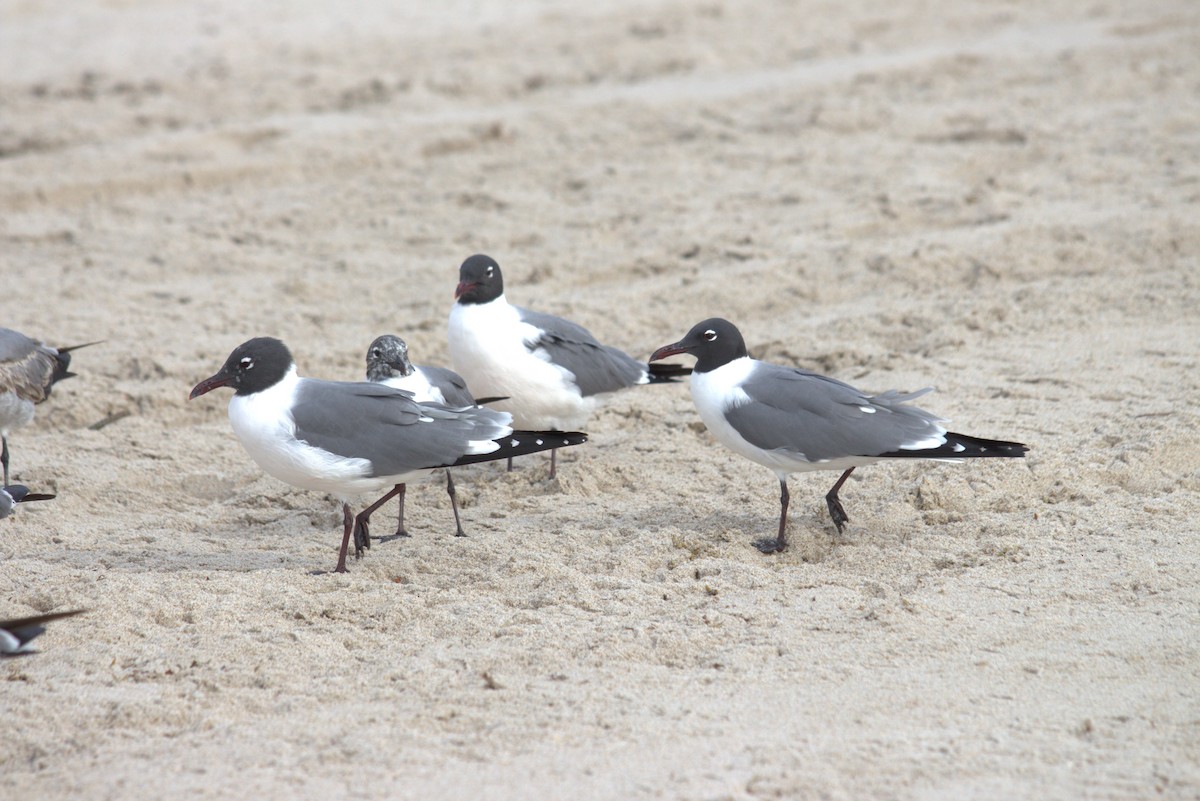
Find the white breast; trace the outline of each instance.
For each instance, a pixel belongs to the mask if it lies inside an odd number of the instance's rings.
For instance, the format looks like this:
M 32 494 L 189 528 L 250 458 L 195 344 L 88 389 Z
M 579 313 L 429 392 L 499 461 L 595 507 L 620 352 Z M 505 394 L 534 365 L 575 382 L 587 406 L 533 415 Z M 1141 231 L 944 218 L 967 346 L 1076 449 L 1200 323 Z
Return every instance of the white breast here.
M 768 464 L 764 459 L 764 451 L 745 440 L 728 421 L 725 416 L 725 411 L 750 401 L 740 386 L 753 369 L 753 361 L 746 356 L 732 361 L 714 370 L 706 372 L 693 372 L 690 377 L 691 393 L 701 419 L 717 441 L 734 452 L 762 464 Z
M 414 395 L 414 399 L 420 402 L 429 402 L 445 404 L 446 400 L 440 388 L 434 386 L 420 368 L 416 368 L 412 373 L 406 376 L 389 378 L 381 382 L 387 386 L 407 391 Z
M 515 428 L 568 430 L 582 427 L 594 408 L 595 400 L 581 396 L 570 372 L 529 351 L 525 344 L 540 335 L 538 329 L 520 320 L 518 310 L 501 297 L 487 304 L 455 304 L 450 313 L 448 333 L 449 347 L 454 368 L 465 380 L 474 397 L 506 396 L 507 400 L 488 405 L 492 408 L 511 412 Z
M 371 464 L 368 460 L 341 457 L 298 440 L 295 435 L 295 426 L 290 409 L 300 381 L 293 368 L 279 383 L 263 391 L 245 396 L 235 395 L 229 404 L 229 416 L 234 431 L 243 446 L 257 464 L 272 477 L 302 489 L 327 492 L 345 501 L 365 492 L 375 492 L 390 486 L 390 482 L 370 477 Z
M 17 429 L 29 423 L 34 415 L 34 404 L 30 401 L 22 399 L 14 392 L 2 392 L 0 396 L 0 432 L 7 436 L 9 432 Z

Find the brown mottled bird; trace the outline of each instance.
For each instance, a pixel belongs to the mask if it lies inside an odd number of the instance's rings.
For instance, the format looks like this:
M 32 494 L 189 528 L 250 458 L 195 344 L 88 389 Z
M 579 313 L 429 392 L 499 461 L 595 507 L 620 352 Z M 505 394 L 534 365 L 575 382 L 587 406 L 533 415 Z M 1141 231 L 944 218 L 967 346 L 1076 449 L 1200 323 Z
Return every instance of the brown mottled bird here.
M 65 348 L 55 348 L 35 340 L 15 330 L 0 327 L 0 440 L 2 444 L 0 463 L 3 467 L 3 484 L 9 485 L 9 453 L 7 439 L 9 433 L 31 421 L 34 415 L 34 405 L 46 400 L 55 382 L 75 375 L 69 371 L 70 352 L 93 343 Z

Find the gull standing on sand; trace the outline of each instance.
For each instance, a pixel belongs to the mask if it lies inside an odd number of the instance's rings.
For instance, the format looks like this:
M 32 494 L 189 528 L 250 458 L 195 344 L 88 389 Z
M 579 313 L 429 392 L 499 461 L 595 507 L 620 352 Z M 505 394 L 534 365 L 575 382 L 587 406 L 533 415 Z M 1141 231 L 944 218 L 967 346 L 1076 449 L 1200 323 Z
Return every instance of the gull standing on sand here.
M 465 380 L 451 369 L 432 366 L 414 366 L 409 359 L 407 342 L 395 335 L 384 335 L 375 339 L 368 348 L 366 359 L 366 380 L 409 392 L 415 401 L 437 403 L 457 408 L 464 408 L 480 405 L 468 390 Z M 446 468 L 447 492 L 451 500 L 456 524 L 455 536 L 466 536 L 462 528 L 451 470 Z M 400 484 L 395 487 L 399 505 L 398 526 L 394 537 L 408 537 L 404 522 L 406 485 Z
M 449 316 L 448 338 L 452 363 L 474 393 L 504 398 L 491 405 L 512 413 L 515 425 L 528 428 L 569 429 L 582 427 L 595 408 L 599 396 L 641 384 L 667 382 L 691 372 L 677 365 L 648 365 L 611 346 L 601 345 L 589 331 L 565 319 L 511 305 L 506 298 L 499 264 L 487 255 L 472 255 L 461 264 L 455 302 Z M 550 477 L 555 477 L 556 459 L 552 449 Z
M 277 338 L 254 338 L 235 348 L 219 371 L 195 386 L 190 393 L 191 400 L 219 387 L 232 387 L 235 393 L 229 404 L 229 417 L 236 436 L 257 464 L 271 476 L 300 488 L 332 494 L 342 502 L 344 531 L 335 572 L 345 572 L 348 544 L 353 533 L 358 558 L 370 544 L 368 522 L 371 513 L 396 493 L 395 485 L 407 483 L 440 468 L 493 460 L 586 442 L 585 433 L 513 431 L 509 414 L 481 407 L 453 408 L 444 405 L 418 403 L 407 392 L 371 382 L 339 382 L 300 377 L 289 349 Z M 356 496 L 388 489 L 392 491 L 354 518 L 349 503 Z
M 0 453 L 0 464 L 3 468 L 3 485 L 9 484 L 9 460 L 8 437 L 9 433 L 29 423 L 34 415 L 34 406 L 48 399 L 54 383 L 76 375 L 68 370 L 72 351 L 95 343 L 64 348 L 54 348 L 12 329 L 0 328 Z
M 872 397 L 842 382 L 806 370 L 776 365 L 749 358 L 741 332 L 730 322 L 713 317 L 696 324 L 681 341 L 659 348 L 651 357 L 651 361 L 686 352 L 697 359 L 690 381 L 692 397 L 703 422 L 718 441 L 738 454 L 774 470 L 781 486 L 781 511 L 777 538 L 754 543 L 765 553 L 781 551 L 787 546 L 786 528 L 789 499 L 787 479 L 791 473 L 818 470 L 844 471 L 826 496 L 827 508 L 839 534 L 848 520 L 837 493 L 855 468 L 885 459 L 935 459 L 941 461 L 994 457 L 1022 457 L 1029 448 L 1021 443 L 982 439 L 946 431 L 941 424 L 948 421 L 917 407 L 903 404 L 931 391 L 932 387 L 902 395 L 894 390 Z

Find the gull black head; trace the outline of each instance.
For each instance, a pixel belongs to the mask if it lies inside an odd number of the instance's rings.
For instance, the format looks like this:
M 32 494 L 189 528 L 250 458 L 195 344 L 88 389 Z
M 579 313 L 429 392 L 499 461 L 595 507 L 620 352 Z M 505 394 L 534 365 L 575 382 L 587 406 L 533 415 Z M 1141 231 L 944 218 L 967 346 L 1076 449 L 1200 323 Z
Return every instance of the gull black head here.
M 190 393 L 189 399 L 193 399 L 220 387 L 229 386 L 235 389 L 235 395 L 249 395 L 267 389 L 280 381 L 295 364 L 288 349 L 278 338 L 260 337 L 249 340 L 236 348 L 230 355 L 221 369 L 215 374 L 196 385 Z
M 367 369 L 366 376 L 369 381 L 376 382 L 407 376 L 413 373 L 414 369 L 408 357 L 408 347 L 404 340 L 394 335 L 383 335 L 374 340 L 367 351 L 366 360 Z
M 729 321 L 719 318 L 710 318 L 695 325 L 684 338 L 677 342 L 660 348 L 652 354 L 650 361 L 655 361 L 666 357 L 683 353 L 688 353 L 696 357 L 697 362 L 693 372 L 702 373 L 716 369 L 734 360 L 748 355 L 743 338 L 738 329 Z
M 460 268 L 460 279 L 455 295 L 458 302 L 463 304 L 488 303 L 504 294 L 502 274 L 498 263 L 489 256 L 478 254 L 470 257 L 463 262 Z

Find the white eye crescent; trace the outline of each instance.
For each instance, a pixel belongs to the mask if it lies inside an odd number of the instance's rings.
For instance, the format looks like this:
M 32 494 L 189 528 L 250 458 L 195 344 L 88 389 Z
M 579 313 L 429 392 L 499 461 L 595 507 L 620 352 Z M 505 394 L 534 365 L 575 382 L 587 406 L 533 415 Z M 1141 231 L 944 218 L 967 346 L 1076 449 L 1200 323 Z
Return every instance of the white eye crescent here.
M 243 357 L 240 361 L 240 365 L 241 369 L 245 370 L 249 370 L 253 367 L 254 363 L 252 358 L 247 356 L 248 357 Z
M 717 339 L 717 335 L 715 331 L 709 329 L 704 332 L 702 336 L 707 341 L 713 341 Z

